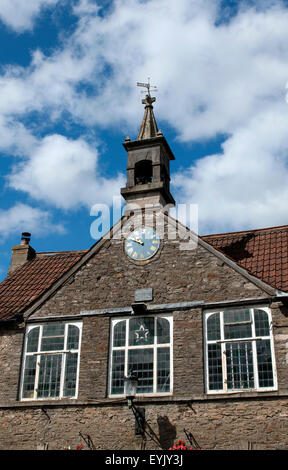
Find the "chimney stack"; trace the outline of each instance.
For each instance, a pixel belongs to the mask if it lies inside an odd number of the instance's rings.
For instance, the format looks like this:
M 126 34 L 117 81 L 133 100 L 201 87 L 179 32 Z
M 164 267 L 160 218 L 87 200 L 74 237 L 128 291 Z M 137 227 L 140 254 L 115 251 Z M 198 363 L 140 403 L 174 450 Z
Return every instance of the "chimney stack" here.
M 35 258 L 36 254 L 35 250 L 30 246 L 30 240 L 31 234 L 28 232 L 23 232 L 21 237 L 21 241 L 20 245 L 14 246 L 12 249 L 12 254 L 10 267 L 8 271 L 8 273 L 10 273 L 14 271 L 17 267 L 23 265 L 25 262 Z

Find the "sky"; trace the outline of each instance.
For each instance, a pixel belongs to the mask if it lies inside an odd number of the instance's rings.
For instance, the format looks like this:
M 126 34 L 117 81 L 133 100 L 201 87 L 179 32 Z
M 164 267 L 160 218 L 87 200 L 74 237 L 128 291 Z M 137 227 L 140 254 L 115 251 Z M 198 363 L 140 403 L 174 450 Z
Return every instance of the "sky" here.
M 146 82 L 149 77 L 158 90 L 154 107 L 156 119 L 176 158 L 171 164 L 171 191 L 178 204 L 193 204 L 198 206 L 198 226 L 200 234 L 217 233 L 288 224 L 288 188 L 288 1 L 273 0 L 242 0 L 236 1 L 204 0 L 43 0 L 0 0 L 0 280 L 4 278 L 9 266 L 12 246 L 19 244 L 22 231 L 32 232 L 31 244 L 36 251 L 54 251 L 86 249 L 96 242 L 89 231 L 94 218 L 90 211 L 94 204 L 111 204 L 125 184 L 126 152 L 122 145 L 126 135 L 135 140 L 143 116 L 142 93 L 136 82 Z

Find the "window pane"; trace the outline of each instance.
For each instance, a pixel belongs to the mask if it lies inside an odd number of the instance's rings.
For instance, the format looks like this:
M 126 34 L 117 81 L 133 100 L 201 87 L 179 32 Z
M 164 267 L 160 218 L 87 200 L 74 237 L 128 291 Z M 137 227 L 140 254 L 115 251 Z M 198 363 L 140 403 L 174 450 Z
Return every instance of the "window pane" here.
M 208 344 L 208 363 L 209 385 L 209 390 L 222 390 L 223 386 L 222 369 L 221 346 L 220 344 Z
M 40 361 L 39 381 L 38 386 L 37 398 L 52 397 L 58 397 L 60 390 L 60 382 L 62 359 L 62 354 L 56 354 L 58 355 L 52 354 L 54 355 L 42 355 Z
M 154 317 L 140 317 L 136 318 L 130 319 L 129 324 L 129 345 L 133 345 L 154 344 Z
M 158 348 L 157 353 L 157 392 L 169 392 L 170 390 L 170 348 Z
M 73 325 L 69 325 L 68 328 L 67 348 L 68 349 L 78 349 L 79 343 L 79 329 L 77 326 Z
M 120 394 L 124 393 L 124 370 L 125 352 L 122 350 L 116 350 L 118 351 L 113 351 L 112 362 L 111 386 L 111 393 L 114 394 Z
M 252 336 L 252 328 L 251 323 L 240 323 L 243 322 L 250 322 L 251 318 L 250 317 L 250 313 L 249 309 L 238 309 L 234 311 L 224 311 L 224 335 L 225 339 L 248 338 Z
M 138 378 L 138 384 L 137 393 L 149 393 L 153 392 L 153 349 L 147 348 L 149 349 L 140 349 L 130 350 L 128 356 L 128 370 L 132 369 Z
M 113 339 L 113 346 L 116 347 L 121 347 L 125 346 L 126 336 L 126 320 L 122 320 L 124 321 L 120 321 L 114 326 Z
M 50 323 L 48 324 L 43 326 L 43 336 L 63 336 L 64 334 L 65 325 L 62 323 Z
M 207 339 L 212 341 L 213 340 L 219 340 L 221 339 L 220 326 L 220 313 L 216 313 L 208 317 L 207 324 Z
M 63 395 L 67 397 L 71 397 L 75 396 L 76 392 L 77 369 L 78 357 L 78 353 L 68 353 L 66 357 L 65 375 L 64 380 L 64 390 Z
M 270 334 L 268 313 L 262 310 L 255 309 L 254 312 L 255 324 L 256 336 L 269 336 Z
M 34 394 L 35 379 L 36 369 L 36 360 L 37 356 L 32 355 L 34 356 L 27 356 L 25 364 L 25 368 L 23 382 L 23 398 L 33 398 Z
M 29 333 L 28 332 L 27 347 L 27 352 L 37 352 L 38 348 L 38 343 L 39 337 L 40 327 L 36 327 L 36 328 L 31 329 Z
M 252 336 L 252 329 L 251 324 L 237 324 L 235 325 L 225 325 L 224 328 L 224 335 L 225 339 L 233 339 L 244 338 L 248 338 Z
M 157 342 L 158 344 L 162 344 L 169 343 L 170 341 L 170 323 L 167 319 L 158 317 L 157 320 Z
M 273 387 L 274 383 L 273 382 L 273 375 L 272 364 L 271 349 L 270 340 L 256 341 L 257 348 L 258 370 L 259 383 L 259 387 Z
M 230 323 L 241 322 L 248 322 L 251 320 L 250 313 L 249 309 L 237 309 L 232 311 L 228 311 L 228 310 L 224 312 L 224 324 Z
M 62 337 L 53 337 L 43 338 L 42 336 L 41 347 L 41 351 L 56 351 L 63 350 L 64 348 L 64 336 Z
M 251 342 L 241 342 L 237 343 L 227 343 L 226 346 L 227 374 L 227 383 L 228 389 L 245 389 L 254 387 L 254 374 L 253 367 L 252 344 Z
M 44 326 L 43 331 L 41 345 L 41 351 L 45 351 L 64 350 L 64 333 L 65 325 L 58 323 L 52 323 Z

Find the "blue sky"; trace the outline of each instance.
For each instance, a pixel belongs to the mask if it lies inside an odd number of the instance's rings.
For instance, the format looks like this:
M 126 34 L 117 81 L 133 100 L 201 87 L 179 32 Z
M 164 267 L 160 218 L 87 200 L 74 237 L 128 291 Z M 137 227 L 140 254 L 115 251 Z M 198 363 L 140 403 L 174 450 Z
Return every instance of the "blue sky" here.
M 125 182 L 126 154 L 122 144 L 125 137 L 136 138 L 143 114 L 142 96 L 135 82 L 150 79 L 158 88 L 154 110 L 158 124 L 177 158 L 171 165 L 172 193 L 178 203 L 197 204 L 199 209 L 199 232 L 205 234 L 287 224 L 288 184 L 288 110 L 286 85 L 288 81 L 288 6 L 286 1 L 269 0 L 253 1 L 187 0 L 103 0 L 0 0 L 0 195 L 0 280 L 5 277 L 10 261 L 11 247 L 19 243 L 21 231 L 32 232 L 31 244 L 38 251 L 72 250 L 89 248 L 95 241 L 90 236 L 91 208 L 95 203 L 110 203 Z

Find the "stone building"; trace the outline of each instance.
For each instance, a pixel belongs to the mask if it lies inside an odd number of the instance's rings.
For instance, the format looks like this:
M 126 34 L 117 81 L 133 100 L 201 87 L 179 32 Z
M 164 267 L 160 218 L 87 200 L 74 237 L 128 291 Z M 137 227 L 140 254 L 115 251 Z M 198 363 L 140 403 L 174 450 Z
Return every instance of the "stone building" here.
M 170 190 L 170 165 L 174 156 L 163 134 L 158 130 L 153 111 L 153 100 L 148 89 L 143 120 L 137 140 L 127 138 L 123 144 L 128 154 L 127 185 L 120 191 L 127 203 L 126 213 L 108 233 L 87 251 L 37 253 L 30 245 L 30 233 L 23 233 L 21 245 L 13 247 L 11 265 L 7 278 L 0 284 L 0 364 L 1 370 L 0 405 L 0 449 L 74 449 L 81 443 L 92 449 L 167 449 L 180 438 L 193 447 L 204 449 L 286 449 L 288 445 L 287 428 L 288 404 L 287 344 L 288 308 L 288 226 L 199 237 L 169 215 L 168 206 L 175 205 Z M 137 379 L 137 393 L 132 397 L 126 388 L 128 377 Z

